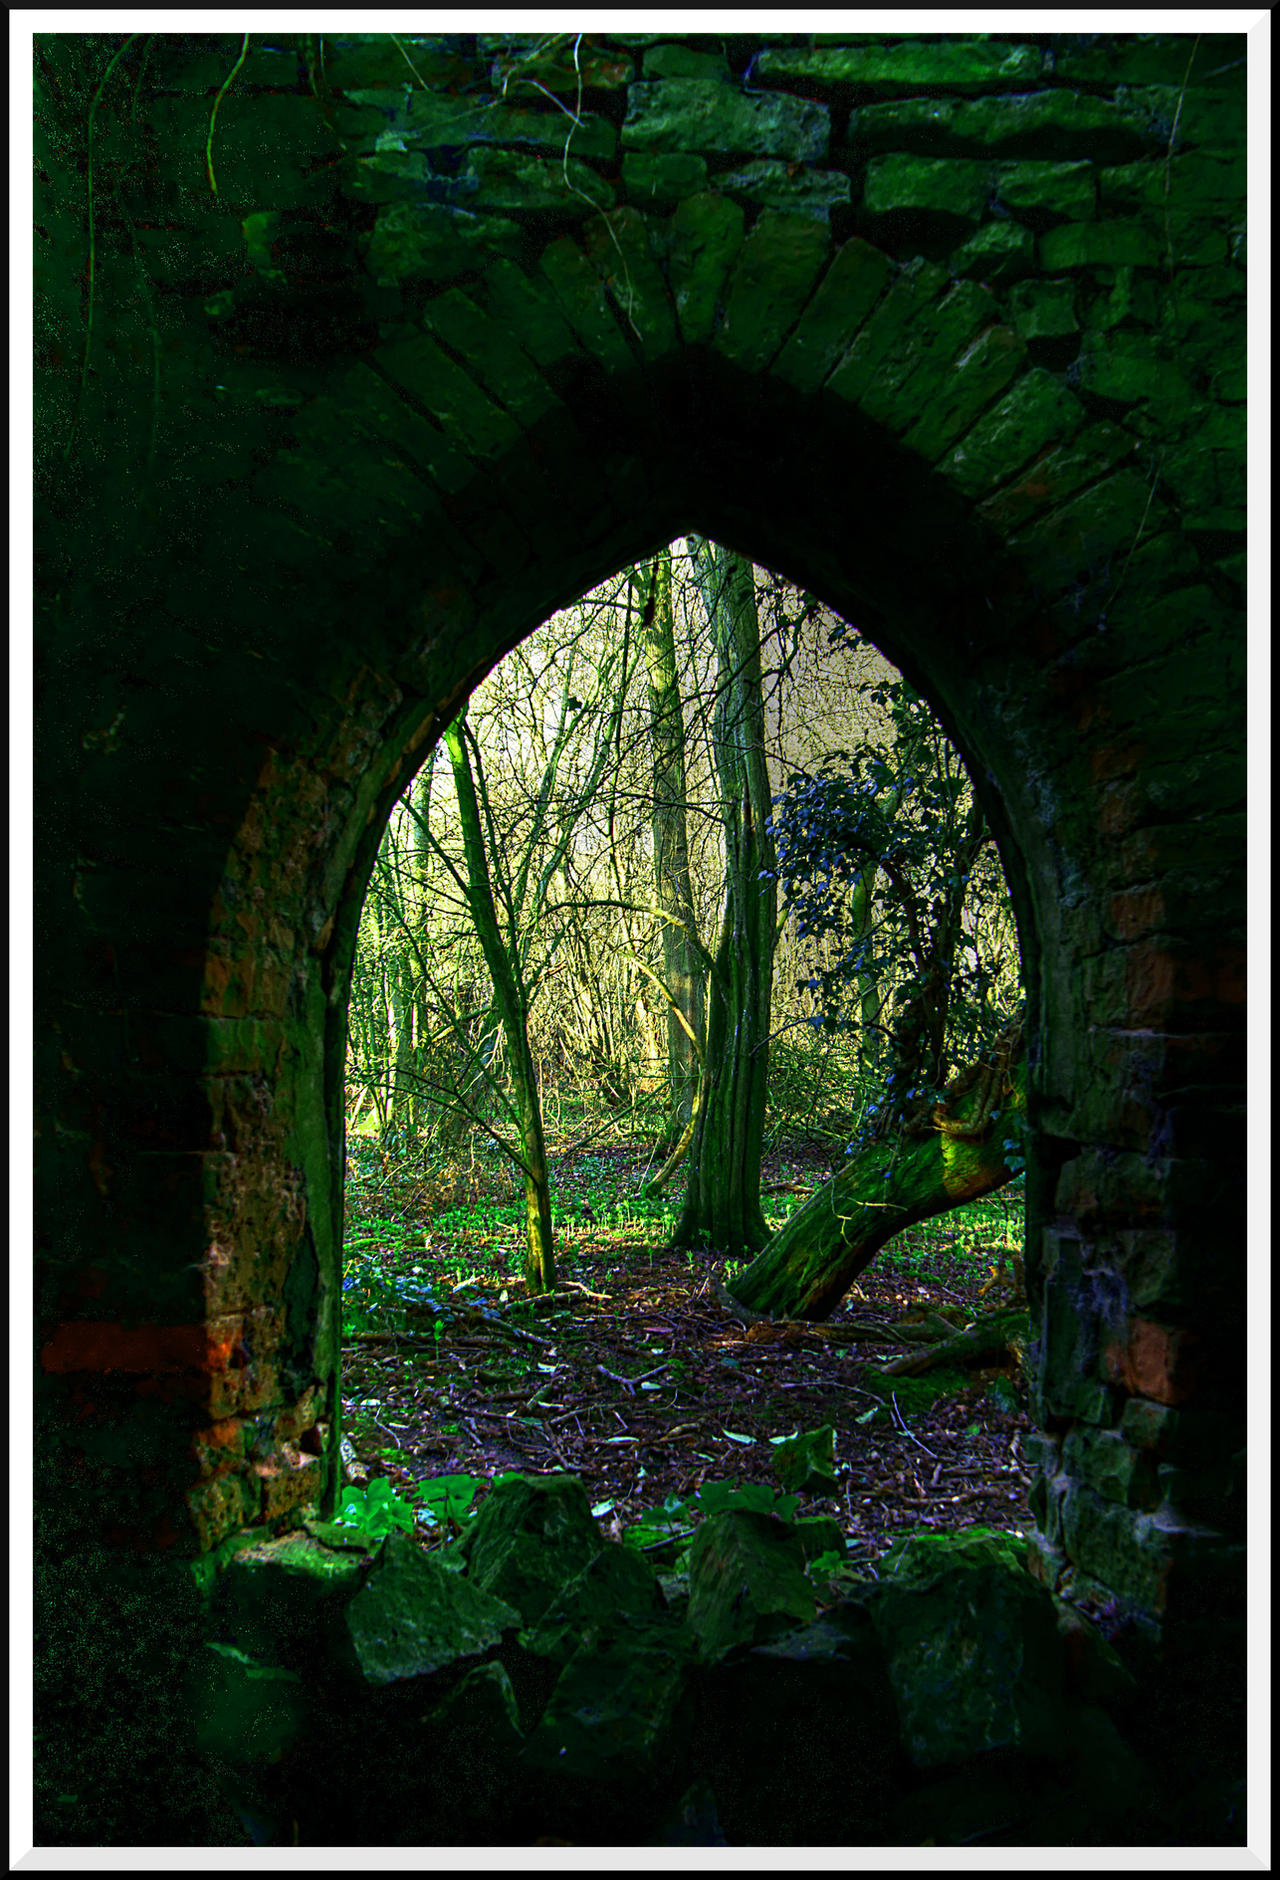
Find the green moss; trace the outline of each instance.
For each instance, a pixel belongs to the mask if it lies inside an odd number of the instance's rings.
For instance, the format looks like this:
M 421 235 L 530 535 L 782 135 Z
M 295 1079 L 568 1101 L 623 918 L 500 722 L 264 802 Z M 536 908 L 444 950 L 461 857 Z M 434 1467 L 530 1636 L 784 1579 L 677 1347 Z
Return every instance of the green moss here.
M 825 227 L 809 218 L 765 209 L 743 243 L 725 291 L 725 312 L 717 338 L 717 347 L 744 370 L 754 370 L 767 363 L 798 316 L 828 255 L 830 239 Z
M 715 329 L 716 309 L 728 271 L 742 243 L 745 219 L 742 208 L 713 192 L 686 197 L 678 206 L 671 223 L 668 241 L 668 267 L 674 283 L 674 297 L 683 337 L 689 345 L 706 344 Z
M 652 83 L 637 83 L 628 90 L 628 112 L 621 131 L 624 149 L 658 152 L 690 151 L 723 157 L 746 156 L 773 157 L 792 162 L 814 162 L 824 155 L 829 140 L 830 112 L 825 104 L 786 96 L 742 92 L 729 85 L 692 78 L 672 78 Z

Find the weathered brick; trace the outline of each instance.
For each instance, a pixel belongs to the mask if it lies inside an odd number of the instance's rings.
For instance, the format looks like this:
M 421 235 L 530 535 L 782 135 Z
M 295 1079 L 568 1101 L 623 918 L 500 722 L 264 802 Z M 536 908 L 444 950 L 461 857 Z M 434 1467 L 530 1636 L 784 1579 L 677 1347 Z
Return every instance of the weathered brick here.
M 1134 1319 L 1123 1338 L 1107 1342 L 1101 1355 L 1107 1376 L 1130 1392 L 1173 1407 L 1183 1403 L 1195 1392 L 1199 1338 L 1194 1333 L 1144 1319 Z

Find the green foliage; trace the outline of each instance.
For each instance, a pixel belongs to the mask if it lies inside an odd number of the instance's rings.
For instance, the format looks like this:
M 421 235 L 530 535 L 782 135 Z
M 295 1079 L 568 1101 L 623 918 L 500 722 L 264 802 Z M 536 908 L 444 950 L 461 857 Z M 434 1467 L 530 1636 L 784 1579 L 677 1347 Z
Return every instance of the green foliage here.
M 486 1484 L 483 1478 L 464 1473 L 447 1475 L 424 1480 L 417 1485 L 417 1500 L 419 1508 L 439 1527 L 460 1526 L 469 1518 L 477 1491 Z
M 799 1505 L 798 1494 L 780 1494 L 766 1484 L 707 1482 L 688 1498 L 668 1496 L 662 1504 L 623 1530 L 622 1544 L 647 1552 L 680 1571 L 685 1566 L 697 1522 L 712 1515 L 739 1510 L 768 1514 L 782 1520 L 792 1520 Z
M 770 1439 L 774 1448 L 773 1467 L 784 1488 L 804 1492 L 828 1493 L 835 1481 L 835 1435 L 833 1425 L 827 1424 L 815 1430 Z
M 370 1538 L 381 1538 L 397 1528 L 412 1532 L 414 1524 L 413 1508 L 398 1496 L 384 1478 L 376 1478 L 364 1489 L 348 1486 L 343 1489 L 335 1519 L 339 1525 L 353 1528 Z
M 889 1037 L 892 1047 L 884 1102 L 899 1103 L 942 1092 L 946 1062 L 969 1062 L 991 1043 L 1020 1003 L 1016 933 L 999 859 L 973 798 L 967 775 L 925 702 L 903 680 L 858 688 L 892 726 L 892 742 L 828 753 L 814 774 L 794 772 L 774 802 L 773 827 L 782 897 L 804 937 L 821 946 L 829 962 L 817 965 L 807 984 L 815 1006 L 807 1022 L 820 1031 Z M 942 1013 L 945 1026 L 945 1056 L 923 1072 L 904 1041 L 917 1035 L 920 1009 Z M 897 1074 L 926 1081 L 895 1089 Z M 833 643 L 849 631 L 838 626 Z

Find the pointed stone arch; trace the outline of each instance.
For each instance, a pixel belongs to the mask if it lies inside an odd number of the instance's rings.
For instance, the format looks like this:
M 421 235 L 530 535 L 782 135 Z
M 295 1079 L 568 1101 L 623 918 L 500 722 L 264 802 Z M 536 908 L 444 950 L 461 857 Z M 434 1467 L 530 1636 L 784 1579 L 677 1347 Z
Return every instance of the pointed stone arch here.
M 834 159 L 832 173 L 862 189 L 869 233 L 834 234 L 812 213 L 761 205 L 728 181 L 598 212 L 559 200 L 548 232 L 529 220 L 516 243 L 430 210 L 430 241 L 459 244 L 443 272 L 406 292 L 398 257 L 416 214 L 394 199 L 370 207 L 348 171 L 299 224 L 333 213 L 330 299 L 274 260 L 272 221 L 235 166 L 255 132 L 252 91 L 228 154 L 226 210 L 243 224 L 261 277 L 243 308 L 180 293 L 163 327 L 180 368 L 157 419 L 164 451 L 153 516 L 113 487 L 113 463 L 80 465 L 47 504 L 55 537 L 77 528 L 76 502 L 102 509 L 88 553 L 52 556 L 44 638 L 53 667 L 44 733 L 76 760 L 50 838 L 43 1073 L 55 1124 L 45 1155 L 52 1247 L 41 1280 L 41 1366 L 46 1377 L 134 1417 L 130 1387 L 180 1407 L 149 1428 L 152 1478 L 102 1490 L 111 1527 L 148 1545 L 205 1551 L 254 1521 L 286 1522 L 314 1499 L 334 1383 L 341 1044 L 353 931 L 362 891 L 391 801 L 465 695 L 511 644 L 599 579 L 684 529 L 698 529 L 803 582 L 882 646 L 932 703 L 972 767 L 1017 903 L 1036 1029 L 1030 1199 L 1046 1575 L 1097 1581 L 1154 1621 L 1170 1608 L 1170 1584 L 1231 1557 L 1199 1451 L 1221 1455 L 1239 1441 L 1239 1271 L 1218 1259 L 1222 1220 L 1237 1219 L 1241 966 L 1236 387 L 1189 387 L 1196 424 L 1174 423 L 1169 342 L 1141 310 L 1139 288 L 1170 279 L 1190 305 L 1222 308 L 1238 290 L 1210 212 L 1173 198 L 1157 105 L 1069 90 L 1035 45 L 1018 54 L 1035 98 L 973 95 L 1003 85 L 993 53 L 925 59 L 940 97 L 901 98 L 903 68 L 806 65 L 795 48 L 763 48 L 757 68 L 806 165 L 822 109 L 854 135 L 848 84 L 886 88 L 890 104 L 866 103 L 857 160 Z M 105 390 L 127 447 L 145 437 L 148 354 L 109 306 L 100 327 Z M 993 286 L 949 257 L 946 231 L 1007 227 L 1006 208 L 1029 190 L 1034 267 L 990 263 Z M 204 134 L 216 85 L 176 48 L 155 102 Z M 1053 348 L 1075 329 L 1075 287 L 1086 275 L 1112 324 L 1090 327 L 1070 367 Z M 650 122 L 664 78 L 636 80 L 625 127 Z M 1220 101 L 1209 91 L 1192 132 L 1217 160 Z M 596 73 L 601 93 L 634 78 L 630 53 Z M 1066 167 L 1063 213 L 1046 210 L 1044 171 Z M 288 353 L 289 316 L 302 320 L 312 349 L 301 363 Z M 1080 87 L 1102 85 L 1085 48 L 1071 51 Z M 287 172 L 290 130 L 272 116 L 269 142 Z M 754 138 L 766 108 L 733 91 Z M 195 260 L 172 263 L 180 287 L 204 278 Z M 153 287 L 166 281 L 163 252 L 146 264 Z

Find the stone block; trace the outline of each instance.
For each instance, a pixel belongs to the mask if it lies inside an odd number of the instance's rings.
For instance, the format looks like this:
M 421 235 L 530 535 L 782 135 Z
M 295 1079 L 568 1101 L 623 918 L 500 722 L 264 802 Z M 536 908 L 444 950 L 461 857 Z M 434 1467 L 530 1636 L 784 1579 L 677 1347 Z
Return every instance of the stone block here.
M 941 298 L 950 281 L 945 269 L 918 258 L 899 270 L 892 284 L 828 378 L 827 387 L 837 397 L 857 405 L 869 390 L 881 390 L 881 376 L 886 362 L 890 362 L 896 378 L 904 378 L 913 360 L 913 343 L 917 334 L 917 323 Z
M 881 250 L 856 237 L 840 246 L 772 370 L 802 391 L 816 391 L 856 335 L 890 279 L 894 266 Z
M 363 1677 L 376 1686 L 424 1676 L 490 1649 L 519 1624 L 519 1615 L 507 1603 L 425 1554 L 408 1535 L 389 1535 L 372 1573 L 345 1609 L 344 1619 Z
M 634 60 L 612 43 L 602 46 L 573 32 L 533 38 L 520 35 L 478 36 L 480 52 L 493 54 L 488 76 L 497 90 L 512 95 L 552 93 L 574 99 L 581 90 L 615 92 L 630 84 L 634 75 Z
M 210 1551 L 228 1536 L 251 1525 L 259 1517 L 262 1501 L 261 1485 L 257 1478 L 246 1473 L 229 1470 L 197 1483 L 186 1491 L 185 1499 L 199 1549 L 203 1552 Z
M 919 1769 L 962 1761 L 999 1748 L 1017 1746 L 1031 1754 L 1045 1753 L 1053 1741 L 1063 1689 L 1064 1660 L 1052 1601 L 998 1537 L 979 1533 L 962 1536 L 923 1536 L 894 1551 L 881 1564 L 881 1578 L 868 1604 L 885 1655 L 907 1753 Z
M 756 61 L 753 74 L 755 82 L 781 84 L 796 79 L 819 85 L 858 87 L 859 92 L 977 96 L 987 92 L 1016 92 L 1035 85 L 1047 68 L 1044 50 L 1034 45 L 1004 45 L 978 39 L 949 38 L 942 41 L 899 40 L 893 43 L 830 45 L 765 50 Z
M 904 444 L 931 463 L 936 462 L 964 433 L 986 407 L 1015 378 L 1025 359 L 1025 346 L 1010 328 L 998 325 L 988 328 L 960 354 L 938 397 L 904 435 Z
M 1057 506 L 1085 484 L 1095 480 L 1138 448 L 1138 439 L 1104 420 L 1088 426 L 1074 439 L 1038 456 L 1028 470 L 1006 487 L 978 504 L 978 513 L 1003 533 L 1015 534 Z
M 1138 1449 L 1161 1453 L 1176 1441 L 1182 1413 L 1170 1406 L 1144 1397 L 1131 1397 L 1125 1405 L 1119 1430 L 1124 1440 Z
M 472 1587 L 516 1609 L 525 1628 L 535 1625 L 561 1595 L 564 1587 L 586 1569 L 603 1547 L 602 1537 L 590 1513 L 583 1482 L 575 1476 L 561 1475 L 536 1479 L 513 1475 L 495 1486 L 456 1547 Z
M 1143 1318 L 1134 1318 L 1121 1333 L 1109 1332 L 1101 1357 L 1105 1375 L 1133 1395 L 1140 1395 L 1170 1406 L 1181 1405 L 1194 1395 L 1197 1383 L 1199 1337 L 1195 1332 Z
M 1107 221 L 1065 223 L 1047 231 L 1039 237 L 1040 266 L 1049 273 L 1100 267 L 1158 267 L 1162 257 L 1156 235 L 1141 222 Z
M 1079 321 L 1075 316 L 1075 289 L 1068 280 L 1022 280 L 1009 296 L 1009 311 L 1013 317 L 1013 325 L 1023 340 L 1054 340 L 1079 331 Z
M 509 329 L 484 313 L 474 300 L 456 289 L 450 289 L 428 301 L 423 313 L 424 324 L 458 357 L 466 360 L 468 369 L 490 395 L 497 399 L 522 425 L 531 425 L 547 415 L 559 402 Z
M 647 221 L 637 209 L 625 207 L 586 226 L 583 236 L 584 248 L 606 284 L 624 323 L 639 341 L 648 359 L 661 358 L 676 348 L 679 337 L 676 315 L 666 282 L 652 252 Z
M 830 128 L 829 107 L 819 102 L 773 94 L 740 92 L 734 86 L 698 79 L 672 78 L 651 83 L 639 82 L 628 89 L 628 112 L 621 131 L 624 150 L 699 152 L 721 157 L 772 157 L 799 163 L 818 161 L 826 152 Z
M 390 341 L 373 354 L 379 368 L 393 383 L 403 387 L 433 417 L 446 443 L 461 457 L 490 457 L 511 444 L 520 433 L 516 421 L 484 394 L 472 377 L 425 334 Z
M 890 155 L 872 160 L 867 166 L 862 205 L 870 215 L 885 215 L 909 211 L 942 214 L 975 224 L 982 216 L 988 196 L 988 166 L 980 162 L 957 159 L 935 159 L 906 155 Z
M 1034 238 L 1029 231 L 1012 223 L 990 222 L 985 224 L 950 254 L 948 263 L 951 272 L 959 278 L 980 280 L 996 287 L 1018 280 L 1033 270 L 1035 254 Z
M 508 328 L 531 358 L 544 369 L 554 367 L 577 352 L 578 342 L 571 328 L 555 304 L 547 286 L 533 280 L 511 261 L 498 258 L 487 268 L 476 291 L 482 304 L 498 323 Z
M 326 36 L 324 74 L 331 89 L 339 93 L 384 87 L 403 88 L 408 85 L 445 88 L 470 84 L 478 74 L 475 64 L 452 46 L 427 36 L 372 33 Z
M 516 151 L 482 147 L 469 151 L 449 196 L 471 212 L 490 215 L 549 213 L 579 218 L 613 206 L 614 190 L 589 164 L 573 158 L 545 158 Z
M 1084 1483 L 1104 1498 L 1131 1508 L 1154 1509 L 1160 1498 L 1155 1466 L 1138 1448 L 1131 1446 L 1119 1432 L 1081 1426 L 1068 1434 L 1063 1451 L 1063 1469 L 1066 1474 Z
M 1136 544 L 1142 530 L 1157 532 L 1166 518 L 1165 506 L 1152 496 L 1149 482 L 1134 472 L 1121 467 L 1097 485 L 1076 496 L 1015 538 L 1017 554 L 1044 591 L 1051 593 L 1062 590 Z
M 742 244 L 724 291 L 724 316 L 715 340 L 717 349 L 745 370 L 757 370 L 773 357 L 801 313 L 830 251 L 830 237 L 825 227 L 809 218 L 764 210 Z
M 704 51 L 684 43 L 670 43 L 646 48 L 643 58 L 643 76 L 645 80 L 680 78 L 729 83 L 730 75 L 726 56 L 722 50 Z
M 1166 209 L 1181 212 L 1236 209 L 1246 194 L 1246 178 L 1240 158 L 1219 160 L 1198 152 L 1175 157 L 1170 163 L 1152 162 L 1103 168 L 1098 175 L 1099 204 L 1104 214 L 1110 211 L 1132 212 L 1157 211 L 1161 220 Z
M 956 359 L 977 336 L 998 319 L 998 303 L 986 287 L 976 281 L 958 281 L 911 326 L 910 342 L 906 350 L 895 349 L 892 365 L 887 358 L 870 392 L 863 397 L 863 411 L 884 421 L 895 433 L 904 430 L 932 405 L 947 380 Z
M 567 151 L 575 160 L 612 159 L 617 149 L 618 131 L 609 119 L 584 111 L 574 121 L 559 111 L 517 109 L 496 99 L 471 101 L 436 93 L 393 88 L 348 91 L 353 111 L 347 114 L 348 144 L 367 155 L 396 150 L 462 150 L 488 145 L 522 148 L 563 157 Z
M 805 1576 L 802 1542 L 794 1527 L 765 1514 L 737 1509 L 708 1517 L 695 1533 L 690 1559 L 689 1624 L 697 1638 L 699 1651 L 708 1664 L 716 1661 L 736 1645 L 749 1643 L 765 1633 L 812 1621 L 816 1611 L 812 1585 Z
M 569 238 L 562 238 L 546 247 L 541 258 L 541 269 L 556 297 L 561 314 L 587 347 L 607 369 L 630 371 L 634 358 L 609 305 L 607 295 L 596 269 Z
M 938 471 L 968 496 L 980 496 L 1014 476 L 1033 457 L 1053 443 L 1084 428 L 1085 409 L 1056 376 L 1034 367 L 965 434 L 963 441 L 938 463 Z
M 1172 1539 L 1155 1522 L 1155 1517 L 1107 1500 L 1084 1484 L 1073 1484 L 1063 1503 L 1062 1541 L 1066 1553 L 1078 1572 L 1089 1576 L 1112 1594 L 1155 1616 L 1163 1610 L 1173 1555 Z
M 1096 173 L 1092 164 L 1086 162 L 1072 163 L 1025 162 L 999 166 L 995 172 L 995 189 L 998 200 L 1017 216 L 1025 216 L 1039 227 L 1048 226 L 1050 222 L 1090 220 L 1094 215 L 1097 201 Z
M 673 205 L 705 189 L 707 178 L 706 158 L 690 153 L 656 153 L 627 151 L 622 160 L 622 182 L 624 194 L 640 206 L 655 205 Z
M 1083 337 L 1079 363 L 1079 382 L 1084 390 L 1123 404 L 1151 403 L 1184 411 L 1194 408 L 1197 398 L 1178 365 L 1168 357 L 1156 336 L 1139 333 L 1117 332 L 1106 334 L 1090 332 Z
M 1068 1417 L 1095 1424 L 1111 1423 L 1110 1393 L 1098 1370 L 1102 1338 L 1109 1324 L 1120 1316 L 1120 1303 L 1106 1275 L 1086 1268 L 1080 1239 L 1069 1231 L 1053 1228 L 1044 1230 L 1044 1277 L 1032 1398 L 1036 1420 L 1043 1423 L 1051 1418 Z
M 631 1625 L 620 1617 L 585 1640 L 564 1669 L 539 1723 L 530 1735 L 525 1756 L 530 1767 L 596 1784 L 623 1779 L 629 1782 L 680 1756 L 684 1701 L 692 1667 L 686 1632 L 669 1614 Z
M 668 239 L 668 273 L 683 337 L 689 345 L 707 344 L 714 332 L 717 307 L 729 269 L 742 243 L 745 219 L 741 207 L 713 192 L 685 197 L 673 214 Z
M 850 115 L 847 139 L 854 149 L 936 155 L 989 154 L 994 157 L 1024 157 L 1046 161 L 1125 162 L 1159 146 L 1149 110 L 1144 104 L 1126 104 L 1056 89 L 963 100 L 918 97 L 857 108 Z
M 832 209 L 848 204 L 850 197 L 849 177 L 843 171 L 820 171 L 767 158 L 716 175 L 714 187 L 745 202 L 776 211 L 807 216 L 826 222 Z
M 380 210 L 365 245 L 367 266 L 378 286 L 391 286 L 420 281 L 447 281 L 480 270 L 495 256 L 512 254 L 519 246 L 519 228 L 509 218 L 476 215 L 459 209 L 436 204 L 392 201 Z
M 1054 48 L 1054 74 L 1062 83 L 1109 87 L 1134 84 L 1180 86 L 1184 83 L 1230 85 L 1243 74 L 1231 69 L 1210 80 L 1207 73 L 1220 66 L 1233 68 L 1238 60 L 1242 66 L 1247 42 L 1242 34 L 1216 34 L 1201 40 L 1190 34 L 1144 33 L 1135 35 L 1073 35 Z

